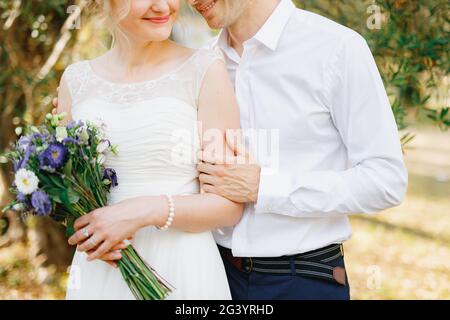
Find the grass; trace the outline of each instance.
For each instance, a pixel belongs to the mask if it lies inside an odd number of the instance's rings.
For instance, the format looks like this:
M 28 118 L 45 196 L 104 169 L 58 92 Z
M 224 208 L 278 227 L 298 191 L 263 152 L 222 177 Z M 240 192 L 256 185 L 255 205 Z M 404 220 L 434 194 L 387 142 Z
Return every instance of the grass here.
M 346 261 L 353 299 L 450 299 L 450 144 L 450 132 L 444 133 L 423 129 L 417 132 L 417 137 L 412 144 L 413 149 L 408 151 L 405 157 L 410 176 L 410 180 L 407 197 L 402 205 L 373 216 L 352 216 L 353 237 L 345 246 Z M 59 273 L 51 268 L 36 268 L 36 262 L 29 259 L 27 246 L 18 243 L 6 248 L 0 249 L 0 299 L 63 299 L 67 277 L 66 273 Z

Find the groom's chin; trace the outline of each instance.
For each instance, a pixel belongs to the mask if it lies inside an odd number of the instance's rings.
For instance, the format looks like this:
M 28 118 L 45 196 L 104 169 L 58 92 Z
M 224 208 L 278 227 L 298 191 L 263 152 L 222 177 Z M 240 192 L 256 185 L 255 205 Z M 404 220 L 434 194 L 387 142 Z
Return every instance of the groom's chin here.
M 209 28 L 214 29 L 221 29 L 226 27 L 219 19 L 213 18 L 211 19 L 205 19 L 209 27 Z

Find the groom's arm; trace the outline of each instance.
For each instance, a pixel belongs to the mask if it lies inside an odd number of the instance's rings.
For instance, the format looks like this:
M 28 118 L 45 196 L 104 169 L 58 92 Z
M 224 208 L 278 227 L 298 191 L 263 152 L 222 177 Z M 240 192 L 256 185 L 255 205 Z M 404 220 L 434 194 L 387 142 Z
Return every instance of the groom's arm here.
M 214 170 L 213 175 L 219 172 L 222 176 L 221 183 L 213 186 L 215 192 L 236 201 L 240 189 L 244 202 L 255 202 L 255 210 L 257 214 L 273 213 L 295 217 L 339 216 L 354 213 L 372 213 L 400 204 L 406 191 L 407 181 L 407 171 L 404 165 L 398 132 L 387 95 L 373 57 L 364 39 L 355 35 L 344 42 L 328 66 L 329 82 L 325 84 L 331 116 L 344 144 L 347 149 L 350 169 L 341 171 L 332 170 L 287 172 L 280 168 L 280 172 L 271 174 L 263 167 L 259 173 L 257 166 L 241 166 L 241 170 L 237 170 L 235 166 L 218 168 L 204 165 L 203 170 Z M 254 175 L 247 183 L 237 183 L 245 176 Z

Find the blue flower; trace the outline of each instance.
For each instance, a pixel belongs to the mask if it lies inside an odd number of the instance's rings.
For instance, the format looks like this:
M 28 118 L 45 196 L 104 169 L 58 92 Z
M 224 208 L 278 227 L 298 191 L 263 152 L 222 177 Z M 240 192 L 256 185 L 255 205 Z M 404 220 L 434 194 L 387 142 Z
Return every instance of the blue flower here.
M 67 137 L 62 140 L 62 142 L 65 146 L 66 145 L 71 143 L 75 145 L 79 144 L 79 139 L 76 139 L 71 137 Z
M 59 143 L 54 143 L 49 145 L 47 149 L 38 156 L 41 169 L 47 169 L 54 170 L 63 167 L 66 162 L 68 158 L 68 152 L 67 148 L 63 145 Z
M 17 144 L 18 147 L 17 147 L 19 151 L 25 152 L 26 151 L 28 147 L 31 142 L 31 137 L 29 136 L 21 136 L 18 141 Z
M 28 210 L 31 205 L 30 198 L 28 197 L 24 194 L 20 192 L 16 195 L 16 198 L 17 202 L 23 206 L 24 210 Z
M 76 120 L 78 121 L 72 121 L 66 126 L 68 130 L 69 130 L 75 127 L 79 127 L 84 125 L 84 123 L 80 120 Z
M 26 195 L 20 192 L 16 195 L 17 202 L 18 201 L 22 203 L 25 203 L 27 199 Z
M 46 216 L 50 214 L 52 210 L 52 205 L 50 201 L 49 197 L 45 192 L 38 190 L 31 195 L 31 203 L 33 207 L 36 211 L 38 215 L 42 216 Z
M 22 169 L 26 167 L 29 161 L 32 154 L 36 151 L 36 147 L 30 144 L 27 145 L 24 156 L 21 160 L 17 161 L 14 162 L 14 171 L 16 172 L 20 169 Z
M 111 182 L 110 186 L 115 187 L 119 184 L 118 183 L 117 175 L 115 170 L 111 168 L 107 168 L 104 170 L 103 179 L 105 179 L 111 181 Z

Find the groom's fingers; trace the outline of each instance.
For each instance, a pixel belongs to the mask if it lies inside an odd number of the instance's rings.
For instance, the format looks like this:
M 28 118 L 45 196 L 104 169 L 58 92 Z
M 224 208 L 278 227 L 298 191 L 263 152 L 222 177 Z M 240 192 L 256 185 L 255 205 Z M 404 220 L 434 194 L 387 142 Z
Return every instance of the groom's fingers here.
M 235 156 L 229 155 L 224 154 L 219 156 L 210 152 L 204 151 L 203 150 L 198 152 L 198 161 L 203 162 L 211 164 L 218 164 L 229 165 L 236 164 L 237 161 Z
M 206 184 L 202 186 L 203 189 L 205 193 L 212 193 L 217 195 L 221 195 L 220 192 L 220 190 L 214 186 L 212 185 Z
M 211 175 L 212 174 L 214 174 L 216 170 L 214 165 L 212 165 L 208 163 L 199 163 L 197 166 L 197 170 L 200 172 Z
M 201 184 L 205 184 L 216 185 L 218 183 L 218 179 L 217 177 L 202 173 L 202 174 L 199 175 L 199 179 L 201 183 Z

